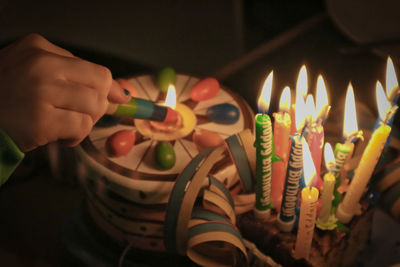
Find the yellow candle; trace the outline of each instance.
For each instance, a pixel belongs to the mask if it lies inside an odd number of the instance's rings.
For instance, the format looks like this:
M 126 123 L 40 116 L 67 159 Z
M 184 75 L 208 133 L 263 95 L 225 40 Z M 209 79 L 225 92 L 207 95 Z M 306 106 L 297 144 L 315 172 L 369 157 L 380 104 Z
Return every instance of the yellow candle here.
M 316 215 L 318 200 L 319 193 L 318 189 L 309 185 L 313 183 L 313 181 L 316 177 L 316 172 L 314 164 L 312 160 L 311 154 L 307 144 L 303 139 L 303 152 L 304 176 L 307 182 L 307 186 L 301 190 L 301 204 L 299 221 L 298 230 L 294 253 L 294 257 L 298 259 L 303 258 L 308 259 L 309 257 L 314 232 Z
M 384 124 L 382 124 L 379 128 L 375 130 L 363 154 L 359 164 L 356 170 L 353 178 L 347 191 L 345 195 L 342 203 L 340 203 L 337 212 L 337 216 L 339 220 L 343 223 L 348 223 L 356 212 L 359 207 L 359 201 L 373 172 L 373 171 L 383 149 L 384 145 L 391 130 L 391 127 Z
M 344 167 L 347 161 L 351 159 L 354 148 L 354 143 L 358 138 L 363 139 L 362 131 L 358 131 L 358 126 L 356 113 L 354 91 L 351 83 L 349 82 L 347 90 L 345 104 L 344 120 L 343 129 L 343 135 L 344 143 L 338 143 L 336 144 L 334 153 L 336 161 L 335 175 L 336 181 L 334 193 L 333 210 L 335 214 L 338 206 L 342 199 L 342 196 L 338 189 L 342 184 L 345 184 L 346 180 L 345 174 L 347 170 Z
M 353 216 L 360 211 L 360 207 L 359 202 L 364 192 L 384 147 L 384 145 L 391 131 L 391 127 L 385 124 L 390 113 L 390 105 L 382 88 L 377 86 L 377 96 L 378 108 L 382 122 L 380 126 L 374 131 L 368 144 L 363 153 L 362 157 L 347 191 L 342 202 L 340 203 L 336 213 L 337 217 L 342 223 L 346 223 L 350 222 Z
M 272 186 L 271 196 L 272 202 L 276 210 L 279 212 L 280 210 L 285 179 L 290 146 L 289 145 L 289 139 L 291 123 L 291 119 L 289 113 L 288 113 L 290 105 L 290 88 L 286 86 L 281 95 L 279 112 L 273 114 L 274 118 L 274 136 L 275 154 L 279 156 L 283 160 L 272 163 L 272 168 L 273 170 L 272 175 L 272 179 L 271 188 Z
M 331 214 L 331 210 L 333 197 L 333 193 L 336 180 L 333 171 L 335 168 L 335 160 L 332 148 L 330 144 L 326 142 L 324 150 L 324 155 L 325 163 L 327 171 L 323 178 L 323 189 L 321 199 L 321 208 L 320 213 L 318 218 L 320 223 L 325 224 L 329 221 Z
M 326 173 L 323 178 L 323 187 L 321 208 L 319 218 L 321 222 L 325 223 L 329 220 L 331 208 L 332 207 L 333 189 L 334 191 L 335 178 L 333 174 L 331 173 Z

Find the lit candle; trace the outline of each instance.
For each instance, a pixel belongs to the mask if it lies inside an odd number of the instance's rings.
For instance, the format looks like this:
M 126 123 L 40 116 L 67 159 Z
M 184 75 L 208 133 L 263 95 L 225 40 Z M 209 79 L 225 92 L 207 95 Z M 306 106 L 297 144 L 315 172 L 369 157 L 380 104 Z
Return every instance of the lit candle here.
M 397 79 L 396 74 L 393 63 L 390 57 L 389 56 L 387 60 L 386 73 L 386 94 L 387 98 L 391 104 L 392 105 L 396 105 L 399 95 L 400 92 Z M 388 120 L 387 125 L 392 127 L 394 119 L 394 115 Z M 374 128 L 374 130 L 378 128 L 380 124 L 381 120 L 378 116 Z M 385 145 L 385 147 L 388 147 L 390 143 L 390 134 Z
M 344 165 L 348 157 L 352 152 L 354 148 L 354 143 L 358 138 L 363 139 L 362 131 L 358 131 L 357 117 L 356 115 L 355 100 L 353 88 L 350 82 L 347 89 L 345 104 L 344 120 L 343 129 L 343 135 L 344 143 L 337 143 L 335 147 L 334 156 L 335 156 L 336 166 L 334 171 L 336 180 L 334 193 L 333 208 L 334 214 L 342 198 L 342 196 L 338 189 L 342 182 L 341 176 L 341 172 Z
M 168 89 L 165 100 L 164 105 L 169 107 L 173 109 L 176 109 L 176 93 L 175 86 L 171 84 L 170 84 L 168 88 Z
M 305 124 L 305 104 L 303 98 L 300 94 L 296 94 L 296 113 L 295 117 L 296 129 L 296 133 L 292 137 L 292 141 L 287 169 L 282 201 L 281 205 L 281 209 L 277 220 L 277 224 L 280 230 L 285 232 L 289 232 L 293 229 L 296 218 L 296 207 L 301 176 L 302 176 L 303 156 L 302 150 L 304 137 L 303 136 L 303 131 Z
M 289 139 L 291 124 L 291 119 L 289 114 L 290 108 L 290 87 L 285 87 L 281 95 L 280 99 L 279 112 L 273 114 L 274 118 L 274 136 L 275 154 L 281 158 L 281 160 L 277 161 L 272 164 L 272 187 L 271 196 L 272 202 L 278 213 L 280 210 L 283 190 L 285 179 L 288 158 L 289 152 Z
M 398 82 L 395 71 L 393 63 L 389 56 L 387 60 L 386 77 L 386 95 L 391 105 L 395 105 L 398 101 L 400 91 L 399 89 Z M 375 170 L 381 169 L 387 163 L 384 158 L 384 153 L 382 153 L 380 158 L 375 168 Z M 374 185 L 379 182 L 381 176 L 374 176 L 371 180 L 369 186 Z M 394 120 L 394 115 L 388 120 L 387 125 L 392 127 Z M 379 127 L 381 121 L 379 117 L 378 117 L 374 126 L 374 130 Z M 391 141 L 391 133 L 389 136 L 385 144 L 385 148 L 389 146 Z M 376 85 L 382 87 L 380 83 Z
M 155 121 L 150 122 L 150 125 L 159 131 L 170 133 L 175 131 L 183 127 L 182 119 L 180 115 L 179 109 L 177 109 L 176 100 L 176 93 L 175 86 L 171 84 L 168 86 L 168 90 L 163 104 L 162 105 L 169 108 L 170 110 L 174 111 L 176 115 L 174 119 L 170 121 L 158 122 L 153 122 Z
M 298 259 L 302 258 L 307 259 L 309 258 L 314 232 L 318 200 L 319 192 L 317 188 L 310 186 L 315 182 L 313 181 L 316 177 L 316 170 L 312 158 L 310 150 L 307 143 L 303 140 L 303 165 L 304 175 L 306 182 L 306 187 L 302 189 L 301 194 L 301 204 L 299 221 L 298 230 L 294 253 L 294 257 Z
M 343 223 L 347 223 L 351 221 L 352 217 L 356 214 L 360 214 L 361 210 L 359 202 L 379 158 L 383 149 L 385 143 L 391 131 L 391 127 L 387 125 L 387 121 L 392 117 L 394 112 L 397 108 L 397 106 L 391 107 L 391 106 L 382 87 L 376 86 L 376 91 L 379 115 L 382 121 L 379 127 L 374 131 L 368 144 L 364 151 L 358 166 L 355 171 L 354 176 L 346 193 L 343 200 L 339 205 L 336 214 L 339 220 Z
M 328 102 L 328 98 L 326 89 L 324 81 L 320 74 L 317 81 L 316 104 L 315 112 L 313 111 L 312 121 L 307 127 L 305 131 L 305 137 L 311 151 L 311 154 L 315 164 L 316 172 L 315 186 L 319 189 L 322 185 L 322 181 L 320 175 L 321 162 L 322 156 L 322 152 L 324 144 L 324 131 L 323 124 L 326 120 L 330 109 Z
M 299 72 L 296 84 L 296 99 L 297 97 L 298 96 L 302 96 L 303 100 L 306 98 L 308 90 L 308 85 L 307 70 L 305 65 L 302 65 L 302 66 Z M 290 110 L 291 120 L 292 122 L 296 121 L 295 117 L 296 113 L 296 103 L 291 104 L 291 112 Z M 290 135 L 294 135 L 296 131 L 296 127 L 295 123 L 292 123 Z
M 305 105 L 304 107 L 305 121 L 304 136 L 306 141 L 307 141 L 306 136 L 309 129 L 312 124 L 313 118 L 315 115 L 316 114 L 314 100 L 312 95 L 310 93 L 308 96 L 307 94 Z M 307 186 L 306 185 L 304 177 L 304 172 L 300 180 L 300 190 Z M 299 214 L 300 210 L 298 208 L 297 210 L 297 214 Z M 312 180 L 315 182 L 316 179 Z
M 336 222 L 337 220 L 334 214 L 331 213 L 332 202 L 333 198 L 333 193 L 335 185 L 335 178 L 334 173 L 336 166 L 334 155 L 331 145 L 328 143 L 326 143 L 324 149 L 324 156 L 326 169 L 327 171 L 324 176 L 323 181 L 322 193 L 321 202 L 321 207 L 318 219 L 316 223 L 317 227 L 324 230 L 331 230 L 336 228 Z
M 272 206 L 271 199 L 271 185 L 272 163 L 272 125 L 271 120 L 267 113 L 268 111 L 271 97 L 273 74 L 272 70 L 265 81 L 259 98 L 258 99 L 258 105 L 259 113 L 255 117 L 256 139 L 254 144 L 256 148 L 256 199 L 255 206 L 253 210 L 256 217 L 262 219 L 268 218 L 270 214 L 270 210 Z
M 398 82 L 394 66 L 392 61 L 390 57 L 389 56 L 387 60 L 386 77 L 386 93 L 390 103 L 393 105 L 396 104 L 398 98 L 400 93 Z

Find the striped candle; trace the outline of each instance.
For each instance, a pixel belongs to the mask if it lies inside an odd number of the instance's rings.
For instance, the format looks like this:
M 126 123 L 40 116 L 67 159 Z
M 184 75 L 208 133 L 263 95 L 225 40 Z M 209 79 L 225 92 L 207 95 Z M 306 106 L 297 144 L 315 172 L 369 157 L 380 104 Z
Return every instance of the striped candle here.
M 254 209 L 254 213 L 257 218 L 264 219 L 270 217 L 270 211 L 272 207 L 271 196 L 272 154 L 272 125 L 271 120 L 267 113 L 268 112 L 272 88 L 273 72 L 271 71 L 264 83 L 258 102 L 259 113 L 255 116 L 256 139 L 254 145 L 256 148 L 256 200 Z

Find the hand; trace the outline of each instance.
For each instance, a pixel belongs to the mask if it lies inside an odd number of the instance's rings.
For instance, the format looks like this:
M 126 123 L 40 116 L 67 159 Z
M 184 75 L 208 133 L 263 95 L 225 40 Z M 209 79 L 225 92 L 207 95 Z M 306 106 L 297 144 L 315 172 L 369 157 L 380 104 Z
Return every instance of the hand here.
M 14 141 L 23 152 L 29 151 L 39 146 L 56 141 L 60 141 L 72 146 L 82 141 L 90 132 L 94 124 L 106 111 L 109 100 L 114 102 L 121 103 L 129 101 L 129 97 L 123 94 L 122 88 L 112 78 L 111 72 L 107 68 L 73 56 L 70 52 L 51 43 L 39 35 L 32 34 L 0 50 L 0 126 Z

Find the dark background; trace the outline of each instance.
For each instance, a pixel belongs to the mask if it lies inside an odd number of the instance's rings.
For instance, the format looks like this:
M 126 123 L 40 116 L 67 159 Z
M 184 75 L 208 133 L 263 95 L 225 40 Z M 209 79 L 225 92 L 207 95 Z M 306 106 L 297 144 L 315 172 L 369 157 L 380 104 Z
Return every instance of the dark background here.
M 376 79 L 384 82 L 387 54 L 391 55 L 399 73 L 400 21 L 397 15 L 400 5 L 395 1 L 335 1 L 221 0 L 185 1 L 181 0 L 133 1 L 43 1 L 1 0 L 0 5 L 0 44 L 4 45 L 31 32 L 39 33 L 51 41 L 72 51 L 75 55 L 109 67 L 115 77 L 125 77 L 145 72 L 154 72 L 165 66 L 171 66 L 180 72 L 202 76 L 215 76 L 224 85 L 241 95 L 254 110 L 261 84 L 270 71 L 274 69 L 274 81 L 272 109 L 276 109 L 281 90 L 287 84 L 294 90 L 298 72 L 302 64 L 307 64 L 309 76 L 309 92 L 314 92 L 317 76 L 322 72 L 327 85 L 333 114 L 340 114 L 347 84 L 351 81 L 355 90 L 356 100 L 366 104 L 372 113 L 376 115 L 375 88 Z M 48 167 L 47 150 L 43 148 L 28 154 L 24 163 L 0 190 L 0 266 L 49 266 L 60 265 L 60 258 L 56 251 L 60 230 L 82 200 L 83 194 L 68 174 L 68 169 L 63 169 L 59 178 Z M 359 266 L 389 265 L 400 262 L 400 241 L 399 224 L 383 212 L 379 211 L 376 216 L 372 244 L 360 261 Z M 104 266 L 110 260 L 111 256 L 104 259 Z

